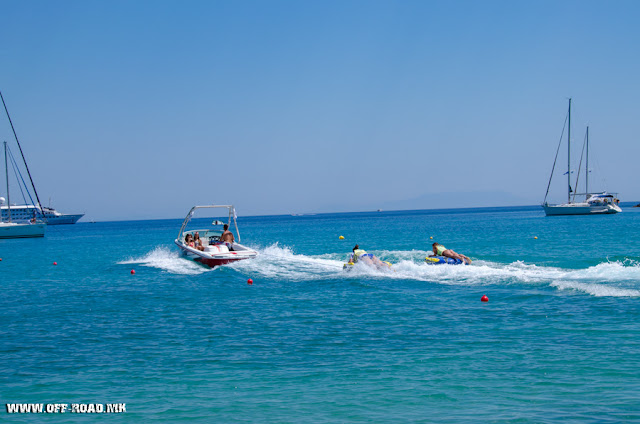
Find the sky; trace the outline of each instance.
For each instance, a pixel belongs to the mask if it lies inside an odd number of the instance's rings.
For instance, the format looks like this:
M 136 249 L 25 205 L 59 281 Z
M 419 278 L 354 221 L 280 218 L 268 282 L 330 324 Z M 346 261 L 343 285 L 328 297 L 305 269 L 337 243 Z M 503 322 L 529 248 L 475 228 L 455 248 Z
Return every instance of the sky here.
M 0 1 L 0 86 L 42 202 L 66 213 L 86 213 L 86 220 L 181 218 L 196 204 L 234 204 L 240 215 L 255 215 L 401 209 L 529 205 L 542 203 L 569 104 L 572 97 L 572 155 L 577 169 L 586 126 L 590 126 L 590 188 L 618 192 L 622 201 L 640 201 L 636 161 L 640 156 L 639 83 L 640 1 L 347 1 L 112 1 Z M 549 201 L 566 199 L 566 152 L 562 150 Z M 1 139 L 15 144 L 7 119 L 0 117 Z

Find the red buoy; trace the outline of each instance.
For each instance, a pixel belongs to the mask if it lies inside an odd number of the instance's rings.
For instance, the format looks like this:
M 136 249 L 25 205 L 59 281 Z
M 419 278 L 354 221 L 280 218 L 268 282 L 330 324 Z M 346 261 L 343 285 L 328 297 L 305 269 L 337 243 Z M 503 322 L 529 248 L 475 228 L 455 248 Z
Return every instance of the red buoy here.
M 54 267 L 56 264 L 57 266 L 57 262 L 53 262 Z
M 481 301 L 484 302 L 488 302 L 489 299 L 488 298 L 486 295 L 484 295 L 481 297 Z
M 133 275 L 135 274 L 135 270 L 133 268 L 130 273 Z
M 247 281 L 248 286 L 249 285 L 252 285 L 253 283 L 253 281 L 250 277 Z

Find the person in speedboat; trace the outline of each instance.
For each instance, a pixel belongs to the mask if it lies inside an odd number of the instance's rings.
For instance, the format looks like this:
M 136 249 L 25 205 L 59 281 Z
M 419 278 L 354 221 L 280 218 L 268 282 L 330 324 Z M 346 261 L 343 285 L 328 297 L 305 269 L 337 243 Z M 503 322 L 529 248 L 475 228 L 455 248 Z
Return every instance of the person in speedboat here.
M 192 235 L 191 234 L 187 234 L 185 237 L 185 245 L 189 247 L 195 248 L 195 243 Z
M 441 256 L 460 260 L 469 264 L 472 262 L 471 259 L 464 255 L 456 253 L 454 250 L 448 249 L 444 246 L 436 242 L 432 244 L 433 255 L 430 254 L 429 256 Z
M 200 238 L 199 232 L 196 231 L 195 233 L 194 240 L 194 246 L 197 250 L 204 251 L 205 249 L 202 242 Z
M 364 250 L 359 248 L 357 243 L 353 249 L 353 252 L 350 258 L 349 262 L 356 264 L 360 259 L 364 263 L 371 264 L 379 267 L 384 266 L 388 266 L 384 262 L 377 258 L 375 255 L 368 253 Z
M 221 236 L 220 237 L 220 242 L 224 243 L 229 249 L 231 251 L 233 251 L 232 246 L 235 241 L 234 236 L 232 232 L 227 229 L 229 228 L 228 224 L 224 224 L 223 229 L 224 230 Z

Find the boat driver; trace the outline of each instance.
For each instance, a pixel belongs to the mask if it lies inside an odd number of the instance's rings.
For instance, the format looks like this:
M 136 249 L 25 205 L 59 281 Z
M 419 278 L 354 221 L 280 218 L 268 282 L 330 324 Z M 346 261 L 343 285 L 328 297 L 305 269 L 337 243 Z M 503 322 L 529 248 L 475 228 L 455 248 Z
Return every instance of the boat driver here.
M 229 228 L 228 224 L 224 224 L 223 229 L 224 230 L 221 236 L 220 237 L 220 242 L 222 242 L 227 245 L 227 246 L 231 252 L 232 250 L 232 246 L 235 241 L 234 236 L 232 232 L 227 229 Z

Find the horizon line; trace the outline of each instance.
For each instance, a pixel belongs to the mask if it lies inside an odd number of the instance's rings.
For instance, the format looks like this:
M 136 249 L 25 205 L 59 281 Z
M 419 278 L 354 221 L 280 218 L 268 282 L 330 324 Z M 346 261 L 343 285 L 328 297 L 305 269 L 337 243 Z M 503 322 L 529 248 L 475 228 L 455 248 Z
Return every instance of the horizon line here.
M 533 205 L 522 205 L 500 206 L 465 207 L 443 208 L 418 209 L 368 210 L 353 211 L 333 212 L 315 212 L 293 213 L 270 214 L 262 215 L 258 214 L 254 215 L 238 215 L 238 218 L 245 217 L 271 217 L 294 216 L 312 216 L 323 215 L 346 214 L 371 213 L 398 212 L 427 211 L 455 211 L 473 209 L 481 210 L 492 209 L 506 209 L 523 208 L 542 207 L 542 204 L 537 204 Z M 77 223 L 87 224 L 101 222 L 129 222 L 163 220 L 182 220 L 185 218 L 177 217 L 171 218 L 157 218 L 135 219 L 96 220 Z M 634 201 L 626 201 L 620 203 L 629 205 L 640 204 L 640 202 Z

